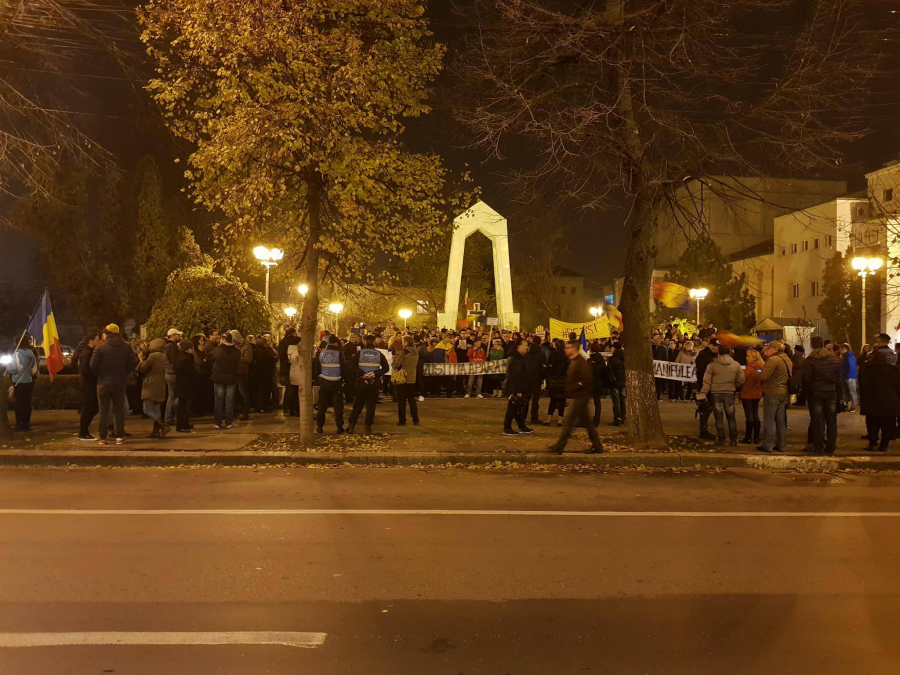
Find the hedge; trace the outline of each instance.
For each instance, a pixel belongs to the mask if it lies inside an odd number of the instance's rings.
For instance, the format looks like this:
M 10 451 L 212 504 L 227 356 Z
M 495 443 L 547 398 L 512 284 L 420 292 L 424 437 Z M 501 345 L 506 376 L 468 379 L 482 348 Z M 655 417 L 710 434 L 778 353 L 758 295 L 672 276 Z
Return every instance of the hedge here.
M 59 375 L 55 376 L 54 380 L 51 384 L 49 376 L 42 375 L 38 377 L 34 393 L 33 408 L 37 410 L 78 410 L 81 396 L 79 375 Z

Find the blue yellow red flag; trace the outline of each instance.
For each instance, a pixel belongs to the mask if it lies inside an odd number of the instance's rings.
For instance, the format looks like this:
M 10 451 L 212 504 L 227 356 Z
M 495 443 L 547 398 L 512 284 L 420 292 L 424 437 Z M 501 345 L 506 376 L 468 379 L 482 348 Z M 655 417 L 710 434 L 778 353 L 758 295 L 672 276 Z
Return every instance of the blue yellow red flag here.
M 45 290 L 26 331 L 33 337 L 35 345 L 43 347 L 48 373 L 52 382 L 55 374 L 63 370 L 64 364 L 60 340 L 48 292 Z
M 690 300 L 689 289 L 679 284 L 672 282 L 660 280 L 652 282 L 652 297 L 658 302 L 669 308 L 690 309 Z

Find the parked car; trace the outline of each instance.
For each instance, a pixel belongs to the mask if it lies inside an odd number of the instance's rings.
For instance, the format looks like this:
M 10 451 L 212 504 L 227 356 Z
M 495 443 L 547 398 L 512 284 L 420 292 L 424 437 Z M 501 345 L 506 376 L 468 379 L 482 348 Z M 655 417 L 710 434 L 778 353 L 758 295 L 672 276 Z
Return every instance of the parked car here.
M 61 345 L 62 354 L 64 367 L 62 373 L 67 374 L 74 373 L 73 360 L 75 349 L 67 345 Z M 47 369 L 46 358 L 43 347 L 36 347 L 38 355 L 39 368 L 41 373 L 44 374 L 48 372 Z

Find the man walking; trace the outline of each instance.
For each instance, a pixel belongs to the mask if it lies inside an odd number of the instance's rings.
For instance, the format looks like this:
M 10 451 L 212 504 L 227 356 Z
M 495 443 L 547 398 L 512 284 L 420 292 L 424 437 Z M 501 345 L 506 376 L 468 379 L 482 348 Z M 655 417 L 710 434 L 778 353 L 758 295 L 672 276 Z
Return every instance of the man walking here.
M 571 339 L 566 345 L 565 349 L 566 355 L 569 359 L 569 364 L 566 381 L 566 397 L 572 400 L 566 409 L 563 424 L 563 428 L 559 439 L 549 450 L 559 455 L 563 453 L 576 421 L 586 428 L 592 446 L 587 452 L 592 455 L 603 452 L 602 443 L 589 413 L 589 404 L 593 390 L 593 374 L 591 366 L 580 353 L 580 342 Z
M 783 343 L 774 339 L 766 345 L 762 352 L 765 362 L 758 379 L 762 383 L 763 399 L 763 442 L 756 450 L 764 452 L 784 452 L 786 437 L 786 411 L 789 400 L 789 382 L 792 376 L 793 363 L 784 352 Z
M 334 411 L 337 433 L 344 433 L 342 377 L 348 368 L 341 350 L 340 341 L 336 335 L 329 335 L 327 348 L 319 352 L 318 358 L 314 364 L 314 371 L 319 387 L 319 396 L 317 412 L 317 422 L 316 433 L 322 433 L 328 407 L 331 405 Z
M 109 324 L 105 330 L 105 341 L 94 349 L 90 363 L 90 369 L 96 378 L 99 410 L 99 445 L 106 445 L 109 429 L 109 418 L 111 410 L 115 420 L 115 443 L 119 445 L 124 444 L 126 407 L 126 386 L 128 376 L 134 372 L 136 365 L 135 355 L 131 347 L 121 338 L 119 326 L 115 324 Z
M 164 424 L 167 426 L 173 426 L 176 422 L 176 418 L 178 402 L 176 390 L 176 386 L 175 363 L 177 359 L 179 351 L 179 344 L 182 338 L 182 332 L 176 328 L 170 328 L 167 333 L 164 351 L 166 359 L 165 366 L 165 382 L 167 389 L 167 394 Z
M 731 356 L 731 348 L 725 344 L 719 344 L 718 349 L 718 357 L 706 368 L 701 393 L 707 395 L 713 409 L 717 433 L 716 444 L 721 446 L 725 444 L 725 427 L 723 418 L 727 418 L 730 446 L 737 446 L 737 427 L 735 413 L 735 396 L 738 389 L 743 385 L 745 377 L 741 367 Z
M 811 340 L 812 352 L 806 361 L 803 373 L 803 385 L 809 408 L 812 446 L 811 453 L 833 455 L 836 447 L 837 429 L 837 413 L 838 405 L 842 400 L 841 362 L 833 351 L 824 347 L 823 340 L 820 336 L 814 336 Z
M 357 377 L 354 406 L 350 416 L 348 432 L 352 434 L 364 406 L 366 408 L 365 433 L 371 433 L 381 384 L 381 377 L 389 371 L 389 365 L 383 353 L 375 348 L 375 335 L 366 335 L 364 342 L 365 346 L 354 356 L 350 367 Z

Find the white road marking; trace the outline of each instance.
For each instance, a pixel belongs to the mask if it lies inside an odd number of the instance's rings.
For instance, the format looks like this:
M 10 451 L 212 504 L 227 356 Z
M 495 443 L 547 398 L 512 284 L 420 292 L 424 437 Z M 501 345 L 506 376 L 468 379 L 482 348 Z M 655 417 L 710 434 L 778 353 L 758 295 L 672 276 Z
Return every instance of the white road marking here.
M 58 633 L 0 633 L 0 648 L 18 648 L 64 646 L 109 645 L 277 645 L 302 648 L 314 648 L 320 646 L 325 642 L 326 634 L 313 632 L 60 632 Z
M 372 516 L 481 516 L 556 517 L 595 517 L 608 518 L 631 517 L 656 518 L 900 518 L 900 512 L 861 512 L 747 511 L 550 511 L 426 509 L 178 509 L 125 509 L 121 510 L 105 509 L 0 509 L 0 516 L 16 515 L 99 516 L 187 516 L 200 515 L 223 516 L 322 516 L 345 515 Z

